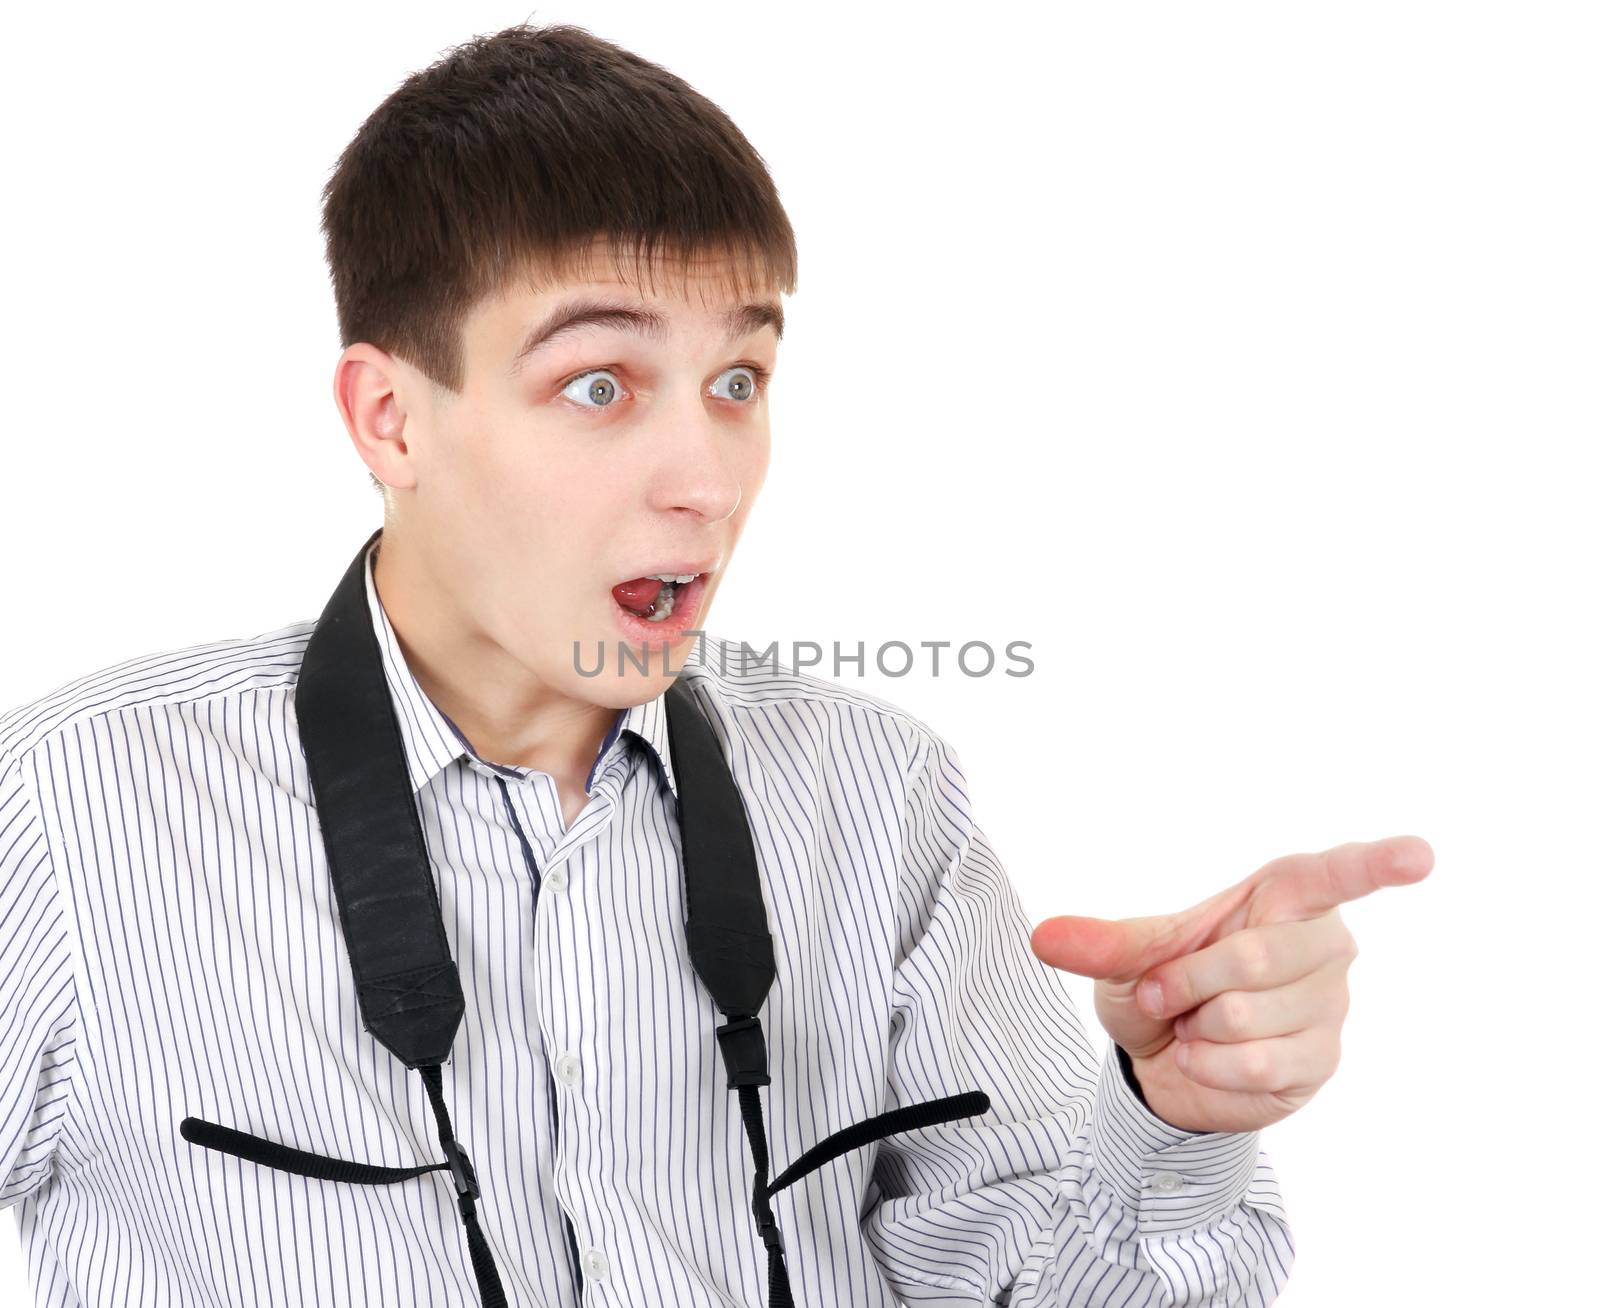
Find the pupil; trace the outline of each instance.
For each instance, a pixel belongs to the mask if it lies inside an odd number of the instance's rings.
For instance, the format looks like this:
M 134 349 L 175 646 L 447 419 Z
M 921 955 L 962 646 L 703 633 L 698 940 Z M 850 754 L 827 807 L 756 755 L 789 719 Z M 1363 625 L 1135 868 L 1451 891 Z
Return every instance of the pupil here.
M 748 383 L 741 378 L 737 378 L 730 384 L 734 394 L 742 397 L 743 391 L 747 387 Z
M 611 383 L 603 379 L 595 379 L 588 388 L 591 399 L 601 404 L 609 404 L 613 394 L 613 388 Z

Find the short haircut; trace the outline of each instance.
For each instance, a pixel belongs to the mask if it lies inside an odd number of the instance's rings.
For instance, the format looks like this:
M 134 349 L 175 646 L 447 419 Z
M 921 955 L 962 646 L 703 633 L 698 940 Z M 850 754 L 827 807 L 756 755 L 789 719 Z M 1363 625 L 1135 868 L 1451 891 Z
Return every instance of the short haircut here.
M 762 285 L 792 295 L 798 274 L 795 236 L 763 159 L 720 107 L 665 69 L 575 26 L 518 25 L 450 48 L 436 62 L 408 77 L 371 113 L 341 155 L 322 193 L 322 225 L 342 347 L 364 340 L 402 359 L 444 388 L 458 393 L 465 382 L 461 327 L 475 303 L 520 281 L 534 288 L 557 284 L 588 262 L 591 242 L 604 241 L 623 281 L 622 259 L 632 256 L 633 282 L 653 284 L 656 259 L 690 262 L 713 258 L 736 293 Z

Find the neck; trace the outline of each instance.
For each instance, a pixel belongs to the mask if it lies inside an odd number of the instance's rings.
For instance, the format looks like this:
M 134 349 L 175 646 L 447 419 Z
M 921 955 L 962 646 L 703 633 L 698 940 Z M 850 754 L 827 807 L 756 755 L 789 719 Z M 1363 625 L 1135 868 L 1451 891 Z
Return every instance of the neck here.
M 484 761 L 536 769 L 581 790 L 601 743 L 615 721 L 618 710 L 577 700 L 553 690 L 456 608 L 447 590 L 436 584 L 414 552 L 387 528 L 375 549 L 374 581 L 381 603 L 409 667 L 422 689 L 470 741 L 473 749 Z

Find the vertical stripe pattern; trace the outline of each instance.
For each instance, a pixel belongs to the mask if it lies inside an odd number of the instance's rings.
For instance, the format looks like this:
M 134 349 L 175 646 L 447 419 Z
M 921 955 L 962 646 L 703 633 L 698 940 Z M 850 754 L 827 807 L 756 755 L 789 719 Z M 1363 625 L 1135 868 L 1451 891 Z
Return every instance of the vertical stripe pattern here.
M 386 1186 L 349 1185 L 285 1174 L 186 1143 L 177 1124 L 191 1114 L 311 1152 L 396 1168 L 440 1161 L 425 1087 L 362 1028 L 297 732 L 293 693 L 312 621 L 131 660 L 79 678 L 0 717 L 0 1205 L 14 1205 L 36 1304 L 73 1305 L 474 1305 L 478 1297 L 447 1173 Z M 1287 1281 L 1294 1250 L 1277 1183 L 1257 1133 L 1201 1134 L 1168 1127 L 1137 1099 L 1108 1040 L 1091 1042 L 1061 975 L 1032 956 L 1026 914 L 971 810 L 957 755 L 924 723 L 881 699 L 769 663 L 741 663 L 738 645 L 707 637 L 684 674 L 724 748 L 749 813 L 776 952 L 777 978 L 764 1013 L 773 1083 L 762 1093 L 775 1172 L 832 1132 L 896 1106 L 979 1088 L 991 1097 L 989 1114 L 886 1139 L 834 1161 L 773 1198 L 798 1303 L 859 1306 L 1266 1305 Z M 480 1175 L 482 1221 L 511 1303 L 526 1308 L 764 1305 L 766 1260 L 749 1206 L 753 1165 L 713 1037 L 719 1014 L 687 962 L 676 792 L 661 699 L 621 712 L 594 762 L 586 805 L 567 828 L 551 776 L 483 758 L 415 682 L 377 594 L 369 555 L 366 590 L 467 1011 L 443 1077 L 456 1132 Z

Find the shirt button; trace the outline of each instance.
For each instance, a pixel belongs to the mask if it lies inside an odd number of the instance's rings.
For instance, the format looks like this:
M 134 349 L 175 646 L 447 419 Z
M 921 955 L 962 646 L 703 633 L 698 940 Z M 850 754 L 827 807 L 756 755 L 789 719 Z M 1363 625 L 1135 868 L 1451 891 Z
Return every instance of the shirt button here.
M 596 1280 L 603 1280 L 609 1274 L 609 1263 L 604 1253 L 598 1248 L 588 1248 L 582 1256 L 583 1269 L 588 1276 Z
M 1184 1180 L 1179 1174 L 1168 1172 L 1162 1172 L 1154 1175 L 1151 1183 L 1154 1190 L 1160 1193 L 1173 1193 L 1182 1189 L 1184 1185 Z
M 581 1078 L 581 1061 L 576 1054 L 569 1052 L 559 1056 L 555 1064 L 556 1075 L 561 1082 L 568 1086 L 575 1086 Z
M 550 870 L 543 879 L 543 884 L 552 891 L 563 891 L 567 884 L 567 872 L 564 866 L 559 866 Z

